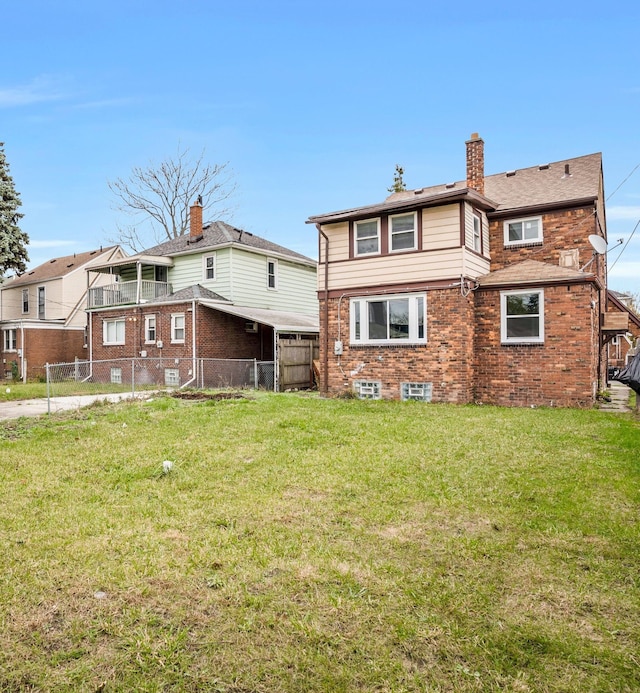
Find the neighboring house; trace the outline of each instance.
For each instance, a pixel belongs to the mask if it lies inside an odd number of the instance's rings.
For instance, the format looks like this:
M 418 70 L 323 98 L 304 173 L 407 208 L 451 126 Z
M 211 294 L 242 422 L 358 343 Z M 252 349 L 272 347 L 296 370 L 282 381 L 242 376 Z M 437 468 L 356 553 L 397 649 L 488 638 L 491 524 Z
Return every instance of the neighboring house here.
M 0 327 L 2 334 L 1 349 L 3 376 L 9 378 L 18 376 L 24 379 L 34 379 L 45 375 L 45 363 L 72 362 L 75 358 L 87 359 L 86 329 L 87 321 L 85 311 L 88 288 L 109 280 L 105 277 L 94 276 L 89 287 L 86 271 L 92 265 L 124 257 L 124 252 L 118 245 L 50 260 L 33 269 L 9 279 L 0 286 Z
M 362 397 L 416 399 L 438 402 L 480 402 L 507 405 L 589 406 L 606 378 L 603 342 L 625 331 L 621 323 L 611 324 L 606 309 L 606 228 L 601 154 L 595 154 L 489 176 L 484 175 L 484 143 L 475 133 L 466 144 L 466 181 L 394 193 L 378 204 L 309 217 L 321 236 L 318 281 L 321 335 L 319 364 L 321 391 L 332 394 L 353 390 Z
M 640 335 L 640 317 L 633 309 L 633 296 L 610 290 L 607 292 L 608 302 L 608 312 L 613 313 L 620 313 L 628 322 L 628 329 L 627 333 L 613 335 L 607 344 L 607 358 L 610 369 L 623 369 L 627 364 L 630 350 L 639 345 Z
M 314 260 L 252 234 L 219 221 L 202 225 L 202 206 L 195 204 L 190 209 L 190 233 L 153 247 L 137 255 L 103 264 L 90 270 L 111 276 L 110 285 L 89 291 L 90 360 L 97 361 L 117 358 L 172 359 L 180 361 L 180 374 L 172 366 L 167 373 L 169 384 L 196 382 L 192 363 L 197 359 L 256 359 L 262 361 L 277 361 L 279 346 L 286 342 L 304 340 L 317 347 L 318 332 L 317 265 Z M 311 385 L 311 364 L 310 360 L 301 381 L 289 385 Z

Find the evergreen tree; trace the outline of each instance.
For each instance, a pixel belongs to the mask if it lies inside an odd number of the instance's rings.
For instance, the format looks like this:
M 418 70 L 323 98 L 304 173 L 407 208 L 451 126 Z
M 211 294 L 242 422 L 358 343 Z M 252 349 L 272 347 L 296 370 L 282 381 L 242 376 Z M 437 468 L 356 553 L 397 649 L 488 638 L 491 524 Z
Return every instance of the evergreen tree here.
M 392 186 L 387 189 L 390 192 L 395 193 L 402 192 L 407 190 L 406 185 L 403 180 L 404 169 L 398 163 L 395 168 L 395 172 Z
M 0 279 L 7 270 L 14 270 L 19 273 L 25 271 L 28 258 L 26 247 L 29 241 L 28 235 L 19 228 L 18 222 L 24 215 L 17 211 L 22 204 L 19 195 L 15 189 L 13 180 L 9 173 L 9 169 L 4 152 L 4 143 L 0 142 Z

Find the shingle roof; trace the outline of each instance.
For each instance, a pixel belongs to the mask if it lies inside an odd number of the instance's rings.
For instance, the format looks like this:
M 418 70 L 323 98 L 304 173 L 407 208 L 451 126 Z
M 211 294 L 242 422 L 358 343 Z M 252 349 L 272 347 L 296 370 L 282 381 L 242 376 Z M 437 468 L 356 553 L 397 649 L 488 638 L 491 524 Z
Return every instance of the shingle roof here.
M 481 288 L 503 285 L 525 284 L 537 284 L 560 283 L 570 281 L 583 281 L 593 279 L 595 275 L 543 262 L 528 259 L 508 266 L 481 276 L 477 280 Z
M 485 188 L 483 197 L 468 188 L 466 180 L 394 193 L 388 196 L 383 203 L 310 217 L 310 222 L 328 223 L 358 216 L 369 211 L 376 213 L 441 201 L 445 202 L 458 196 L 473 194 L 488 203 L 496 212 L 565 203 L 580 200 L 595 200 L 598 195 L 601 178 L 602 158 L 600 153 L 596 153 L 551 163 L 485 176 Z M 568 165 L 569 175 L 564 174 Z
M 52 259 L 18 276 L 9 283 L 11 287 L 60 278 L 65 276 L 81 267 L 87 263 L 116 248 L 118 246 L 110 246 L 104 248 Z M 9 286 L 8 282 L 5 287 Z
M 155 298 L 148 301 L 148 303 L 155 303 L 178 302 L 204 299 L 212 301 L 219 301 L 228 302 L 228 299 L 198 284 L 181 289 L 171 294 Z
M 203 226 L 203 233 L 199 241 L 187 234 L 147 249 L 142 254 L 149 255 L 172 256 L 193 252 L 199 252 L 205 250 L 212 250 L 219 246 L 224 246 L 231 243 L 282 256 L 286 256 L 292 259 L 315 265 L 315 261 L 303 255 L 246 231 L 241 230 L 221 221 L 215 221 Z

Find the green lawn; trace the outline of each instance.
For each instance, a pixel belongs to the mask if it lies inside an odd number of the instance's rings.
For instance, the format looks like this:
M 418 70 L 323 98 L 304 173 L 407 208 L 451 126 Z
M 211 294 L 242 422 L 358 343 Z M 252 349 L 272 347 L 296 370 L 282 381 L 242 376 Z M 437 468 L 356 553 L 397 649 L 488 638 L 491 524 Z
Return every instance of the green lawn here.
M 640 424 L 635 416 L 576 410 L 524 409 L 322 399 L 312 395 L 255 393 L 244 398 L 202 402 L 156 396 L 152 401 L 99 406 L 76 413 L 1 425 L 0 488 L 0 691 L 225 691 L 229 693 L 284 691 L 635 691 L 640 689 L 640 454 Z M 165 459 L 174 463 L 169 474 L 161 470 Z

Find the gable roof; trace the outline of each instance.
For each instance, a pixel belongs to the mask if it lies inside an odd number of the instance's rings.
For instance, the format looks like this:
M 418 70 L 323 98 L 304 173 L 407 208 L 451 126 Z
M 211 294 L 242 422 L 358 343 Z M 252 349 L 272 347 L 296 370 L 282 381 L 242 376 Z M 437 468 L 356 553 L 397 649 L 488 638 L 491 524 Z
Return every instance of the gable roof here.
M 226 298 L 198 284 L 181 289 L 173 293 L 148 300 L 147 304 L 159 303 L 158 304 L 173 302 L 181 302 L 205 299 L 211 301 L 215 301 L 230 302 Z
M 628 294 L 622 294 L 612 290 L 607 291 L 609 301 L 620 311 L 628 313 L 630 321 L 634 323 L 640 329 L 640 316 L 622 300 L 619 300 L 621 296 L 628 296 Z
M 477 280 L 480 288 L 485 288 L 509 285 L 522 285 L 543 284 L 591 281 L 595 280 L 595 275 L 543 262 L 528 259 L 481 276 Z
M 468 187 L 466 180 L 416 189 L 391 194 L 382 203 L 310 217 L 307 223 L 333 223 L 343 220 L 356 218 L 368 213 L 372 215 L 404 209 L 458 201 L 466 198 L 492 212 L 505 212 L 518 209 L 565 205 L 576 202 L 584 203 L 597 199 L 601 187 L 602 164 L 601 152 L 563 160 L 552 163 L 485 176 L 484 181 L 484 197 Z
M 80 268 L 90 262 L 118 248 L 118 246 L 110 246 L 108 247 L 99 249 L 52 259 L 40 265 L 35 268 L 15 277 L 15 278 L 4 284 L 3 288 L 8 288 L 61 278 Z
M 183 235 L 142 251 L 144 255 L 167 256 L 174 256 L 214 250 L 219 247 L 235 245 L 257 250 L 267 254 L 278 255 L 299 262 L 316 266 L 316 262 L 310 258 L 251 233 L 237 228 L 221 221 L 215 221 L 203 226 L 202 234 L 199 238 L 194 238 L 188 234 Z

